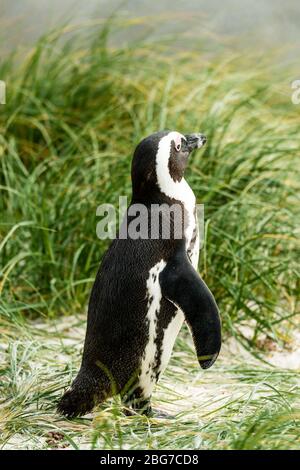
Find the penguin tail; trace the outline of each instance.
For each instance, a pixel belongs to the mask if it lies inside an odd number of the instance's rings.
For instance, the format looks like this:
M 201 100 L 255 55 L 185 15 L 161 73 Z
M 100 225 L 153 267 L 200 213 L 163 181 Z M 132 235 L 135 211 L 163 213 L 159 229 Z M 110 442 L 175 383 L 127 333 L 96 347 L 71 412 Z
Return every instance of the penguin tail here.
M 105 400 L 109 396 L 108 390 L 105 390 L 104 383 L 96 376 L 90 372 L 86 371 L 80 371 L 71 386 L 69 390 L 67 390 L 58 403 L 57 408 L 58 413 L 70 418 L 84 415 L 89 412 L 98 404 Z

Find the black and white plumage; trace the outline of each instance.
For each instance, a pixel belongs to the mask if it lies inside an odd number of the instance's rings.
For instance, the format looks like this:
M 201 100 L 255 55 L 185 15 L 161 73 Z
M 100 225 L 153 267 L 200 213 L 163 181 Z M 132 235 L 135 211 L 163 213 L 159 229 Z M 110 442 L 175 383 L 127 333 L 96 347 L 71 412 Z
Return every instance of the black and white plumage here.
M 161 214 L 159 237 L 150 239 L 123 237 L 118 236 L 113 240 L 102 261 L 90 296 L 86 336 L 81 368 L 71 387 L 59 401 L 58 411 L 68 416 L 82 415 L 89 411 L 98 403 L 119 392 L 125 404 L 139 411 L 147 413 L 151 412 L 150 401 L 153 388 L 169 361 L 175 339 L 185 319 L 191 331 L 199 362 L 202 368 L 209 368 L 217 358 L 221 345 L 221 326 L 218 308 L 211 292 L 196 271 L 199 251 L 196 215 L 196 201 L 192 190 L 184 178 L 184 171 L 191 151 L 204 145 L 206 138 L 200 134 L 182 135 L 177 132 L 158 132 L 140 142 L 135 151 L 132 164 L 132 200 L 127 212 L 128 223 L 135 217 L 128 214 L 132 205 L 138 203 L 145 205 L 149 213 L 149 226 L 151 221 L 151 204 L 168 207 L 175 203 L 181 207 L 183 215 L 183 234 L 178 240 L 174 235 L 174 219 L 169 240 L 162 237 L 164 210 Z

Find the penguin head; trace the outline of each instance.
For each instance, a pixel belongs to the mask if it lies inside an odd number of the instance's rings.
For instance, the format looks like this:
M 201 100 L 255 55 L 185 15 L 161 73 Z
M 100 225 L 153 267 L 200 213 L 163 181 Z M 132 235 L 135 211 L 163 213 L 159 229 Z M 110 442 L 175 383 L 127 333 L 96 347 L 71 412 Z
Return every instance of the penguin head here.
M 152 134 L 141 141 L 136 148 L 134 154 L 132 164 L 132 180 L 133 192 L 136 196 L 154 191 L 158 189 L 165 193 L 164 188 L 167 188 L 168 194 L 172 190 L 172 186 L 177 185 L 182 181 L 190 153 L 195 149 L 203 147 L 206 142 L 206 138 L 203 134 L 197 133 L 184 135 L 176 131 L 163 131 Z

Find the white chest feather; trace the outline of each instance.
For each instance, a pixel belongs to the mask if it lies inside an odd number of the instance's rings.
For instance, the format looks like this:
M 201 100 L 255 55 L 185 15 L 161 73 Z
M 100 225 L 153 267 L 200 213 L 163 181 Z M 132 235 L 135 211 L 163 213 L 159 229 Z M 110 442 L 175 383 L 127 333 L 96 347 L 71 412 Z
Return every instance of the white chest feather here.
M 152 371 L 155 366 L 155 359 L 157 347 L 156 348 L 157 326 L 157 321 L 160 308 L 161 298 L 162 296 L 159 281 L 159 273 L 163 270 L 166 265 L 165 261 L 162 260 L 150 269 L 146 287 L 147 287 L 148 309 L 147 314 L 147 318 L 149 331 L 148 342 L 145 349 L 142 361 L 139 382 L 140 385 L 143 390 L 145 398 L 150 396 L 155 382 L 153 378 Z

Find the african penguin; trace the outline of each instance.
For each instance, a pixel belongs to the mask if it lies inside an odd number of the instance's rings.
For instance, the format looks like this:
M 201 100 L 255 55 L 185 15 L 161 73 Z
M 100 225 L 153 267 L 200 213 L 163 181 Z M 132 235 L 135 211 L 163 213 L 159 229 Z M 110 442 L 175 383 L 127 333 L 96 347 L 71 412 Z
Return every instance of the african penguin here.
M 205 145 L 206 139 L 202 134 L 183 135 L 177 132 L 164 131 L 153 134 L 141 141 L 135 150 L 132 163 L 132 199 L 125 216 L 126 223 L 109 247 L 103 258 L 90 295 L 86 335 L 81 368 L 70 389 L 63 395 L 58 405 L 59 412 L 70 417 L 82 415 L 92 410 L 95 405 L 114 395 L 119 393 L 126 407 L 145 414 L 152 414 L 150 402 L 153 389 L 169 361 L 175 340 L 185 319 L 191 331 L 200 366 L 205 369 L 211 366 L 217 358 L 221 345 L 221 324 L 218 308 L 212 294 L 197 272 L 199 245 L 196 216 L 196 200 L 192 190 L 184 178 L 184 172 L 190 152 Z M 130 237 L 128 229 L 130 222 L 136 219 L 131 210 L 137 204 L 144 206 L 148 215 L 147 223 L 149 228 L 159 209 L 158 235 L 146 237 Z M 181 219 L 168 214 L 168 209 L 174 206 L 180 208 Z M 163 236 L 167 219 L 171 225 L 168 237 Z

